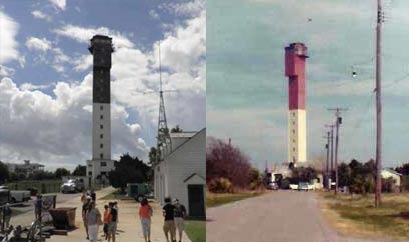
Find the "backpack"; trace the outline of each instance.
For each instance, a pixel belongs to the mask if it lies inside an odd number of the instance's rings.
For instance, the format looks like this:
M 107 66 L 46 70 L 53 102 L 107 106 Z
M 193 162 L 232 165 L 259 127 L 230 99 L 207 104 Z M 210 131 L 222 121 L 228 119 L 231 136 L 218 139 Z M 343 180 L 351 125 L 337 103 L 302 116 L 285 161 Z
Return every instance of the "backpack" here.
M 114 208 L 111 209 L 112 222 L 116 222 L 117 220 L 117 210 Z

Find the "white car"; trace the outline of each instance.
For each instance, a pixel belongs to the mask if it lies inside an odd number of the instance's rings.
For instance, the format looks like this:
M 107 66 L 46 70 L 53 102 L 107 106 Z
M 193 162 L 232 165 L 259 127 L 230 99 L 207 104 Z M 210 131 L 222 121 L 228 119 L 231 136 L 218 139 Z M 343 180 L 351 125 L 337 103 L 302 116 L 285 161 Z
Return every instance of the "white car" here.
M 63 193 L 67 193 L 81 191 L 85 188 L 84 187 L 83 183 L 76 179 L 70 179 L 62 185 L 61 186 L 61 192 Z

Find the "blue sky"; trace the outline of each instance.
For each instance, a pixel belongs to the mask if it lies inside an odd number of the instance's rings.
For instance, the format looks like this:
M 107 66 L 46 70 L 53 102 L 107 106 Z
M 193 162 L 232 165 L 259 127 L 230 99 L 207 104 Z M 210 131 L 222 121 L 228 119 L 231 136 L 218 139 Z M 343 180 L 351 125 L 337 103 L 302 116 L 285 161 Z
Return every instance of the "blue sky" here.
M 124 152 L 136 155 L 146 160 L 148 149 L 155 144 L 158 109 L 158 96 L 154 94 L 144 96 L 142 92 L 157 91 L 159 84 L 158 61 L 158 43 L 161 42 L 164 90 L 179 90 L 165 96 L 169 127 L 179 124 L 183 130 L 199 130 L 205 127 L 206 57 L 206 13 L 204 0 L 159 1 L 155 0 L 132 1 L 94 0 L 85 1 L 63 0 L 31 1 L 26 0 L 18 1 L 7 0 L 0 3 L 0 109 L 0 160 L 7 162 L 17 162 L 27 159 L 46 164 L 51 169 L 60 166 L 73 167 L 91 158 L 91 110 L 92 60 L 88 49 L 89 39 L 95 34 L 104 34 L 113 37 L 115 51 L 113 55 L 112 80 L 112 139 L 113 158 L 117 159 Z
M 284 74 L 284 47 L 293 42 L 304 42 L 309 49 L 310 57 L 307 61 L 307 121 L 308 157 L 310 161 L 321 160 L 325 157 L 324 145 L 326 141 L 323 137 L 326 131 L 324 125 L 334 121 L 334 114 L 326 110 L 332 107 L 344 107 L 349 109 L 343 115 L 344 121 L 340 130 L 340 150 L 339 157 L 341 161 L 350 161 L 353 157 L 364 162 L 375 156 L 375 119 L 374 70 L 376 1 L 335 1 L 315 0 L 311 1 L 281 0 L 227 0 L 225 1 L 207 1 L 207 100 L 207 117 L 208 135 L 226 140 L 231 137 L 233 143 L 249 155 L 255 165 L 262 169 L 266 160 L 271 164 L 284 162 L 287 158 L 287 132 L 288 82 Z M 409 141 L 409 114 L 406 110 L 408 106 L 409 77 L 408 58 L 403 46 L 409 39 L 409 33 L 407 26 L 409 19 L 406 13 L 409 8 L 407 1 L 399 0 L 385 0 L 385 14 L 386 18 L 383 35 L 383 90 L 384 113 L 383 161 L 385 166 L 392 166 L 407 161 L 406 145 Z M 352 69 L 358 73 L 357 77 L 351 77 Z

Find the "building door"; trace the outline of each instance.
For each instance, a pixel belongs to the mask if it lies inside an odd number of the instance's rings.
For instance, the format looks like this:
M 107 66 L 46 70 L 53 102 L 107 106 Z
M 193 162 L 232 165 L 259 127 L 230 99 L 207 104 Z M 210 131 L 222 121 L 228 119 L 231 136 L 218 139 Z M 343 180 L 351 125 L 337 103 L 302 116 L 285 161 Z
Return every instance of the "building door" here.
M 189 211 L 189 215 L 190 217 L 201 218 L 205 218 L 205 209 L 204 190 L 204 186 L 202 185 L 188 185 L 188 193 Z

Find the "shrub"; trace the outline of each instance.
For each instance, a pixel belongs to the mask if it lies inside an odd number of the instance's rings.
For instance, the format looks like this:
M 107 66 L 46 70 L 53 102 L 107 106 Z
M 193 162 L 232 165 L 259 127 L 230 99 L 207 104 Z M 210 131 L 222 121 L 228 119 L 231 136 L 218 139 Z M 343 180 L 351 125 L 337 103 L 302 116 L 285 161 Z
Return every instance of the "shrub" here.
M 210 192 L 217 193 L 229 193 L 233 191 L 233 188 L 232 184 L 229 179 L 225 178 L 215 178 L 208 183 L 208 188 Z

